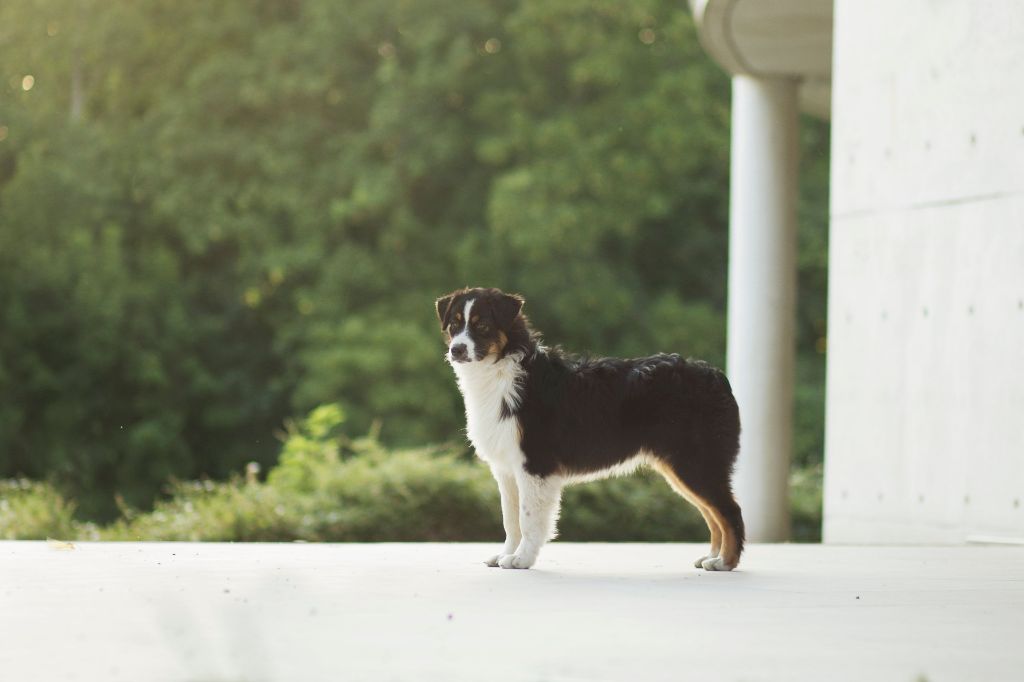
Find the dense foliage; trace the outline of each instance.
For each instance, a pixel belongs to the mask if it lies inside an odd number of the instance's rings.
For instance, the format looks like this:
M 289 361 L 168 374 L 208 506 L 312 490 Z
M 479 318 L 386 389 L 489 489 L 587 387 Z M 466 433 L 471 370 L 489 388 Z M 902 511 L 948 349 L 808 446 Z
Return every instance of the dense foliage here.
M 280 462 L 262 483 L 252 471 L 224 482 L 203 481 L 174 483 L 170 498 L 157 502 L 154 511 L 144 513 L 123 505 L 120 518 L 104 526 L 73 519 L 74 507 L 48 484 L 0 480 L 0 539 L 165 540 L 188 541 L 500 541 L 502 534 L 497 489 L 486 468 L 465 458 L 457 448 L 432 448 L 386 450 L 373 434 L 355 440 L 345 437 L 340 426 L 344 415 L 336 404 L 318 407 L 305 419 L 289 425 Z M 569 488 L 565 493 L 559 535 L 565 540 L 702 541 L 709 535 L 699 514 L 655 474 L 646 474 Z M 807 482 L 795 478 L 794 517 L 797 539 L 815 539 L 820 521 L 820 481 Z
M 576 350 L 631 355 L 667 350 L 724 362 L 729 93 L 727 77 L 704 55 L 679 0 L 347 0 L 7 0 L 0 5 L 0 475 L 47 479 L 76 501 L 81 517 L 111 520 L 124 508 L 148 508 L 169 479 L 225 478 L 252 459 L 269 468 L 279 455 L 282 424 L 322 403 L 341 402 L 352 434 L 364 434 L 377 420 L 382 444 L 405 447 L 458 439 L 462 408 L 434 326 L 432 300 L 440 293 L 472 282 L 519 291 L 548 339 Z M 827 136 L 822 124 L 806 123 L 800 271 L 802 286 L 796 460 L 805 467 L 821 460 Z

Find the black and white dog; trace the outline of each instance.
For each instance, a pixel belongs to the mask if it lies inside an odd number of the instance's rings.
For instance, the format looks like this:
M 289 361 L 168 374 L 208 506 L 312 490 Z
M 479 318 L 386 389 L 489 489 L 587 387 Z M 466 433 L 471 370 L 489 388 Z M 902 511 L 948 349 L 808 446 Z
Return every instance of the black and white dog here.
M 447 359 L 453 367 L 465 402 L 468 435 L 477 453 L 490 466 L 499 487 L 506 540 L 502 551 L 485 562 L 491 566 L 526 569 L 533 565 L 543 544 L 554 536 L 562 489 L 566 484 L 630 472 L 643 464 L 660 471 L 675 491 L 699 509 L 711 532 L 711 551 L 694 564 L 707 570 L 731 570 L 737 566 L 744 543 L 744 523 L 729 482 L 739 447 L 740 424 L 737 405 L 725 374 L 707 364 L 666 354 L 636 359 L 577 359 L 543 346 L 522 312 L 523 298 L 494 289 L 475 288 L 456 291 L 437 300 L 436 308 L 448 345 Z

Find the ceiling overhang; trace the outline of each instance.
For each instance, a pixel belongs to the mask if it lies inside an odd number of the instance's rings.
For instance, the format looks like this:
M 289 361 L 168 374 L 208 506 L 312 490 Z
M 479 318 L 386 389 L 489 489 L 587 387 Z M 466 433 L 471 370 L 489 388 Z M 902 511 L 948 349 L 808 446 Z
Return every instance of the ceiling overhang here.
M 800 80 L 800 103 L 803 111 L 828 119 L 830 110 L 833 1 L 829 0 L 689 0 L 703 47 L 720 65 L 732 74 L 759 77 L 790 77 Z

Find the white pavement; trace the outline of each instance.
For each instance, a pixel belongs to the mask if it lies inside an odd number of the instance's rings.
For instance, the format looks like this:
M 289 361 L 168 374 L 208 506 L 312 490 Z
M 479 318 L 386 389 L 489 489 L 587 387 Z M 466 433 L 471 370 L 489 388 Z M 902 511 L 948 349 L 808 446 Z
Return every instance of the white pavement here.
M 0 542 L 0 681 L 101 680 L 212 682 L 395 680 L 551 681 L 650 680 L 844 680 L 899 681 L 1024 680 L 1024 547 L 850 547 L 799 545 L 753 545 L 734 573 L 707 573 L 691 567 L 704 546 L 676 544 L 551 544 L 528 572 L 487 568 L 481 563 L 496 547 L 482 544 L 252 544 L 82 543 L 66 551 L 37 542 Z

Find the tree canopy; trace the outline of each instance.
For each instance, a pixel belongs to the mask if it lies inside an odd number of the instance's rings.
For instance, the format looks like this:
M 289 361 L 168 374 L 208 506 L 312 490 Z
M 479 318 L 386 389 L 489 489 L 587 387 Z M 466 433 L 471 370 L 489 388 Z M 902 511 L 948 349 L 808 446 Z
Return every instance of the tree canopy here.
M 524 294 L 531 317 L 552 343 L 600 354 L 639 355 L 668 350 L 724 363 L 728 185 L 729 80 L 700 50 L 691 20 L 679 0 L 415 0 L 106 0 L 8 0 L 0 6 L 0 474 L 51 479 L 76 497 L 86 517 L 110 518 L 120 495 L 127 504 L 148 506 L 170 478 L 223 477 L 248 461 L 273 462 L 284 420 L 323 403 L 340 402 L 357 434 L 379 422 L 384 443 L 407 445 L 459 439 L 463 424 L 461 402 L 443 357 L 432 305 L 435 296 L 464 285 L 495 286 Z M 801 209 L 801 298 L 797 454 L 801 464 L 820 460 L 828 128 L 809 121 L 804 127 L 804 191 Z

